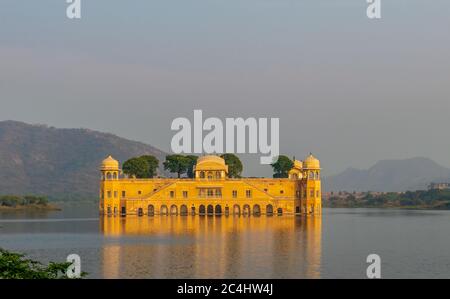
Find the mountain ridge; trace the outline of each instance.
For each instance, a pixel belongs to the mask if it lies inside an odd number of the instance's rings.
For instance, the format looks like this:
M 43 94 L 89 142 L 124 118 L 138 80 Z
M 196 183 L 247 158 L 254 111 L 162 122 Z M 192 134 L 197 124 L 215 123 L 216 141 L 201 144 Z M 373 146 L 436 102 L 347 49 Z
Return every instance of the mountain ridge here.
M 325 192 L 330 191 L 366 191 L 397 192 L 421 190 L 426 189 L 431 182 L 440 181 L 450 181 L 450 169 L 442 166 L 431 159 L 424 157 L 415 157 L 404 159 L 392 159 L 380 160 L 368 169 L 363 169 L 349 168 L 336 175 L 323 178 L 323 188 Z
M 152 146 L 141 142 L 128 140 L 110 133 L 104 133 L 89 129 L 80 128 L 76 129 L 51 127 L 46 125 L 33 125 L 22 122 L 9 120 L 0 122 L 0 194 L 30 194 L 47 195 L 52 198 L 88 198 L 97 197 L 98 191 L 99 165 L 104 158 L 110 154 L 122 162 L 131 157 L 147 154 L 154 155 L 162 162 L 165 158 L 166 153 Z

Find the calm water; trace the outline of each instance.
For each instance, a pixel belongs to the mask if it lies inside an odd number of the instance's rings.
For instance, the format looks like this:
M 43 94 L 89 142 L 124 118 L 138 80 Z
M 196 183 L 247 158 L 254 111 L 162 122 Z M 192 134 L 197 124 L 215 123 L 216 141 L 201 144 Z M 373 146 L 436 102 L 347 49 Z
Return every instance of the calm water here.
M 98 219 L 96 206 L 89 205 L 67 206 L 60 212 L 30 213 L 0 213 L 0 247 L 28 253 L 32 257 L 44 262 L 51 260 L 64 261 L 66 256 L 72 253 L 80 254 L 82 262 L 82 270 L 88 272 L 90 278 L 364 278 L 367 265 L 365 261 L 368 254 L 377 252 L 382 258 L 382 277 L 387 278 L 450 278 L 450 211 L 417 211 L 366 209 L 325 209 L 322 217 L 265 216 L 257 217 L 183 217 L 169 216 L 114 218 Z

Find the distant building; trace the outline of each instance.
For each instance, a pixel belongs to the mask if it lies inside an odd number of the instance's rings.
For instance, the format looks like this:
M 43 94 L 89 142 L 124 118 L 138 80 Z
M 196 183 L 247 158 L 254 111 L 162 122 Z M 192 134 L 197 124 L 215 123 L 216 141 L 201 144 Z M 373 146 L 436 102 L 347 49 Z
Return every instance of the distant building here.
M 429 190 L 450 190 L 450 183 L 431 183 L 428 187 Z

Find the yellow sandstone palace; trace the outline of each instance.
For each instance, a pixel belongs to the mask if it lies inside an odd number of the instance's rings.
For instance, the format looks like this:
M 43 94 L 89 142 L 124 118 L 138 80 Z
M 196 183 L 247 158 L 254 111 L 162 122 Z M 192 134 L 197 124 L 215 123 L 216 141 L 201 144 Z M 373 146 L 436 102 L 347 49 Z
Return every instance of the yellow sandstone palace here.
M 141 179 L 122 177 L 119 162 L 110 156 L 103 161 L 101 167 L 100 201 L 99 208 L 101 214 L 115 216 L 135 215 L 139 216 L 168 215 L 246 215 L 319 214 L 321 210 L 321 197 L 320 162 L 311 154 L 303 161 L 294 160 L 294 167 L 290 170 L 288 178 L 244 178 L 234 179 L 228 178 L 228 167 L 223 159 L 217 156 L 211 155 L 199 157 L 194 170 L 195 178 L 191 179 L 185 178 L 178 179 L 168 178 Z

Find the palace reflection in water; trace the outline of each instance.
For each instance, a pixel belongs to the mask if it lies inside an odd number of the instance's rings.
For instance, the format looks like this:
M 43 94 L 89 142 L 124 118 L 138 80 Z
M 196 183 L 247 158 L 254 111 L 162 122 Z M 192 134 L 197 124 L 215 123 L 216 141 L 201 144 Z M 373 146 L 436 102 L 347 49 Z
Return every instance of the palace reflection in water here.
M 101 230 L 105 237 L 101 255 L 104 278 L 286 278 L 319 278 L 321 265 L 321 215 L 304 217 L 294 216 L 251 217 L 237 216 L 165 216 L 143 217 L 134 216 L 124 217 L 103 217 L 100 222 Z

